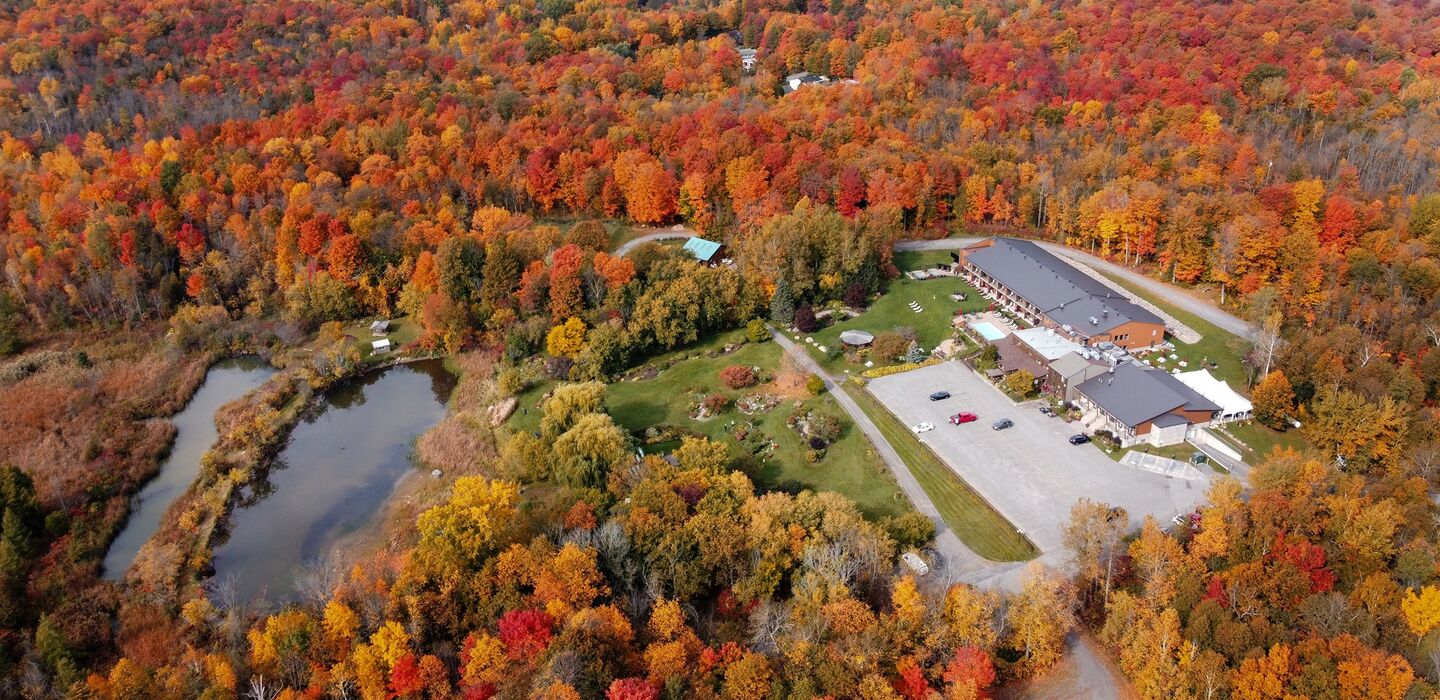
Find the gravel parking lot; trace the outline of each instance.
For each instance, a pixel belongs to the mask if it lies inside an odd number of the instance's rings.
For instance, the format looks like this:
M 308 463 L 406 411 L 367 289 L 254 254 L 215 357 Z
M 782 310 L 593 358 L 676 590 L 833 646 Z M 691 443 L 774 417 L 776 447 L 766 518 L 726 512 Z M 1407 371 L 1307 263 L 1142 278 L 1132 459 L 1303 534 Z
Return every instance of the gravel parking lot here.
M 1177 514 L 1191 510 L 1202 500 L 1210 481 L 1174 479 L 1132 469 L 1114 462 L 1093 445 L 1070 445 L 1066 440 L 1079 426 L 1040 414 L 1037 405 L 1020 406 L 959 362 L 944 363 L 870 381 L 869 390 L 907 426 L 930 421 L 936 428 L 919 436 L 956 472 L 1044 551 L 1047 563 L 1057 564 L 1064 559 L 1061 532 L 1074 502 L 1083 497 L 1125 508 L 1136 528 L 1148 513 L 1165 524 Z M 948 424 L 948 417 L 963 411 L 977 413 L 979 421 L 958 426 Z M 999 431 L 991 429 L 991 422 L 1010 417 L 1015 427 Z M 933 403 L 928 394 L 942 390 L 952 393 L 951 398 Z

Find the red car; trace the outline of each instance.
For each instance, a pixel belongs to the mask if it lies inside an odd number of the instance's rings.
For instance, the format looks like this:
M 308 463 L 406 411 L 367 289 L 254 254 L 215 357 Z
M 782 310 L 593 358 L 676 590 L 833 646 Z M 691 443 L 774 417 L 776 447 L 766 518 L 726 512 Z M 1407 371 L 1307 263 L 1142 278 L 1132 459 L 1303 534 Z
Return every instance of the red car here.
M 976 421 L 978 417 L 975 413 L 963 412 L 952 416 L 949 418 L 949 422 L 953 425 L 960 425 L 962 424 Z

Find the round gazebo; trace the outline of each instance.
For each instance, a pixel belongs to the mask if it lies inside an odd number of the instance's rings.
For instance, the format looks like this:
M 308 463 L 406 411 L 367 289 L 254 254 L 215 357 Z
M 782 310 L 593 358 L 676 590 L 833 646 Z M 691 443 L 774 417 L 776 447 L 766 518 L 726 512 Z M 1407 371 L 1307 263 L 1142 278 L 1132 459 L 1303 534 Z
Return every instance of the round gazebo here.
M 840 333 L 840 338 L 841 342 L 848 346 L 862 347 L 867 346 L 874 341 L 874 334 L 861 330 L 848 330 Z

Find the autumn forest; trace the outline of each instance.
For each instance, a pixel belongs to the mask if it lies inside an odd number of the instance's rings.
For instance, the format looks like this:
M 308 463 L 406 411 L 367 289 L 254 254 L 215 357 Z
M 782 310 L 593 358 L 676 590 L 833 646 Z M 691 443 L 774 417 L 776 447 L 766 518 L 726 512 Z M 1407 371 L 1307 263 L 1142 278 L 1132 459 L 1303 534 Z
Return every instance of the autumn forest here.
M 0 697 L 38 698 L 433 698 L 843 698 L 1028 697 L 1086 640 L 1134 697 L 1205 700 L 1420 698 L 1440 693 L 1440 37 L 1440 5 L 1419 0 L 912 0 L 904 3 L 849 0 L 11 0 L 0 9 Z M 907 503 L 823 374 L 783 357 L 770 328 L 808 333 L 883 305 L 909 281 L 897 242 L 996 235 L 1058 243 L 1170 286 L 1242 320 L 1251 331 L 1206 347 L 1236 359 L 1233 385 L 1255 402 L 1258 441 L 1248 473 L 1218 474 L 1191 516 L 1127 527 L 1105 503 L 1077 501 L 1065 529 L 1064 565 L 1015 564 L 1009 586 L 971 585 L 897 563 L 951 529 Z M 266 494 L 277 456 L 330 389 L 394 362 L 441 360 L 457 380 L 443 419 L 403 451 L 419 477 L 402 482 L 348 556 L 310 571 L 292 600 L 243 601 L 212 575 L 235 508 Z M 219 437 L 127 573 L 107 577 L 101 562 L 177 438 L 173 423 L 217 360 L 261 356 L 276 374 L 214 415 Z M 671 390 L 696 425 L 713 414 L 742 422 L 741 401 L 775 392 L 774 419 L 748 419 L 766 438 L 638 423 L 630 383 Z M 925 363 L 924 328 L 880 336 L 869 357 L 899 370 Z M 867 502 L 868 482 L 814 488 L 844 461 L 897 495 Z M 724 264 L 699 265 L 672 231 L 723 243 Z M 381 357 L 368 326 L 396 318 L 396 359 Z

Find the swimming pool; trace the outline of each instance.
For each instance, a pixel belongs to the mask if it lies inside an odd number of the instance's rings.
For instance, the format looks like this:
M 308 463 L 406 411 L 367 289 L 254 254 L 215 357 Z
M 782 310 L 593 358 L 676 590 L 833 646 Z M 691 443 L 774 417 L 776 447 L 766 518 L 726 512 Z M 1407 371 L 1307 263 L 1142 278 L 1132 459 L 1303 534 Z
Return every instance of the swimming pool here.
M 975 322 L 970 324 L 982 337 L 988 341 L 995 341 L 1005 336 L 1005 333 L 989 322 Z

